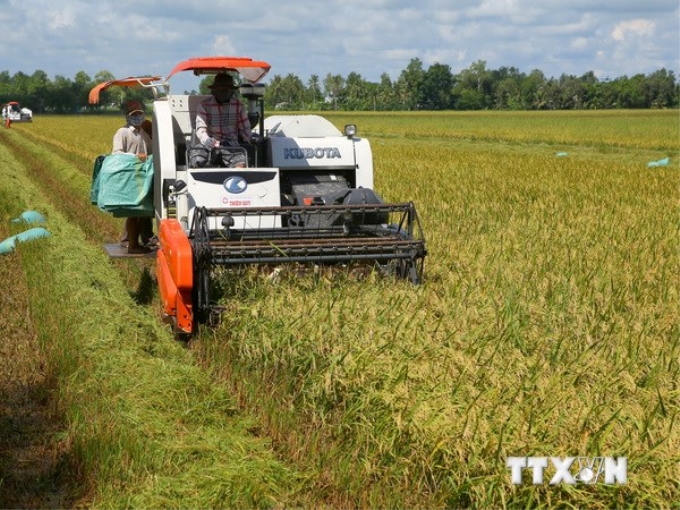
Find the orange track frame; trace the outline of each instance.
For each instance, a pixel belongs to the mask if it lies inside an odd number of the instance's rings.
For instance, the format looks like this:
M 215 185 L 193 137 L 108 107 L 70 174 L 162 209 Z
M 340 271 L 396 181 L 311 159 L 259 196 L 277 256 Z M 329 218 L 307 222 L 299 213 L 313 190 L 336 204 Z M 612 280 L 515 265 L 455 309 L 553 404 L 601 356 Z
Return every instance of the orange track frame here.
M 160 222 L 159 232 L 160 248 L 157 253 L 157 260 L 156 273 L 162 302 L 164 322 L 173 322 L 177 331 L 190 334 L 194 327 L 192 299 L 193 279 L 193 262 L 192 247 L 179 222 L 174 219 L 167 219 Z

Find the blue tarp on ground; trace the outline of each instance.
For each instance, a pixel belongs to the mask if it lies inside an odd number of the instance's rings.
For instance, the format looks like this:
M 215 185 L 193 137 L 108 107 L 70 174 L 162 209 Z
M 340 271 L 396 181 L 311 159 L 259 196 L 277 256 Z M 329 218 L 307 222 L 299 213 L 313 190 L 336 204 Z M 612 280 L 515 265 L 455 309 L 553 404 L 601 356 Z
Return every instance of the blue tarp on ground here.
M 36 211 L 29 210 L 22 213 L 18 218 L 12 219 L 12 223 L 43 223 L 46 221 L 44 216 L 40 213 Z
M 6 239 L 0 243 L 0 254 L 6 254 L 12 252 L 15 248 L 17 242 L 24 242 L 36 239 L 47 237 L 51 235 L 49 231 L 41 227 L 36 227 Z
M 650 167 L 666 166 L 670 164 L 670 159 L 671 158 L 667 157 L 656 161 L 652 161 L 647 163 L 647 166 Z

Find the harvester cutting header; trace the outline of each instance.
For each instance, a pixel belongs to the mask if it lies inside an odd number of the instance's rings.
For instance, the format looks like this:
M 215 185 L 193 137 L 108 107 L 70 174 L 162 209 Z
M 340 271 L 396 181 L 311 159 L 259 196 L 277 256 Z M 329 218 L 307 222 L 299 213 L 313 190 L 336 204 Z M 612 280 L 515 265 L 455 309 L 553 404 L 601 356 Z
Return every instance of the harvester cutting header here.
M 384 203 L 373 190 L 373 160 L 369 141 L 358 136 L 356 125 L 346 125 L 343 132 L 319 115 L 264 115 L 264 85 L 260 82 L 271 68 L 268 63 L 240 57 L 201 57 L 182 61 L 165 77 L 126 78 L 98 84 L 90 93 L 90 103 L 97 103 L 101 91 L 111 86 L 141 86 L 153 89 L 153 210 L 159 238 L 156 269 L 165 318 L 178 332 L 191 333 L 213 306 L 210 299 L 211 279 L 214 267 L 289 263 L 326 264 L 373 263 L 385 273 L 419 283 L 422 279 L 425 244 L 414 203 Z M 213 87 L 230 82 L 245 101 L 248 121 L 253 135 L 227 147 L 205 132 L 205 95 L 171 95 L 169 81 L 177 72 L 216 76 Z

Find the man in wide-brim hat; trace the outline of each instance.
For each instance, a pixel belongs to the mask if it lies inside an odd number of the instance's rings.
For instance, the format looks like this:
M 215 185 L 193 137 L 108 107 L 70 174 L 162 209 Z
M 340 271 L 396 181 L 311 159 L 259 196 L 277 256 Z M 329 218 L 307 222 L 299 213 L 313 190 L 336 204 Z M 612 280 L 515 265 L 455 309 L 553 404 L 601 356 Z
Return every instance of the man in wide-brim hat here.
M 235 78 L 231 75 L 226 73 L 221 73 L 216 75 L 214 79 L 212 84 L 207 87 L 214 93 L 217 89 L 217 91 L 226 90 L 234 91 L 237 87 Z
M 203 147 L 212 150 L 220 148 L 221 155 L 227 166 L 236 167 L 247 167 L 247 158 L 243 150 L 229 151 L 228 147 L 240 147 L 240 142 L 250 143 L 252 134 L 247 112 L 243 105 L 235 96 L 238 85 L 236 79 L 231 74 L 221 73 L 216 75 L 210 87 L 212 95 L 198 105 L 195 125 L 196 129 L 196 136 Z

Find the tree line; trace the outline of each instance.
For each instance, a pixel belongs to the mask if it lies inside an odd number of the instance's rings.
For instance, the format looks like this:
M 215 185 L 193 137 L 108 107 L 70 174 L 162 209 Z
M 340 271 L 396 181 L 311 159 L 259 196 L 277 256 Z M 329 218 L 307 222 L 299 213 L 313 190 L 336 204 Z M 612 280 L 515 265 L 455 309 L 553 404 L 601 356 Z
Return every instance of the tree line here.
M 329 73 L 322 79 L 317 75 L 311 75 L 306 84 L 295 74 L 275 75 L 267 82 L 264 100 L 267 109 L 306 110 L 364 110 L 387 111 L 422 110 L 534 110 L 677 108 L 680 104 L 680 85 L 672 70 L 661 69 L 651 73 L 601 80 L 591 71 L 579 76 L 563 74 L 558 78 L 545 76 L 538 68 L 527 74 L 514 67 L 488 69 L 485 61 L 479 60 L 455 75 L 448 65 L 436 63 L 426 69 L 420 59 L 413 58 L 395 81 L 385 72 L 377 83 L 365 80 L 359 73 L 352 72 L 345 76 Z M 116 87 L 103 91 L 99 105 L 88 105 L 88 93 L 95 84 L 115 78 L 109 71 L 101 71 L 92 78 L 82 70 L 72 80 L 59 75 L 52 79 L 41 69 L 29 75 L 19 71 L 11 76 L 8 71 L 0 71 L 0 102 L 16 101 L 38 113 L 68 113 L 101 111 L 130 99 L 150 100 L 153 94 L 148 89 Z M 199 93 L 208 93 L 207 86 L 213 78 L 207 77 L 199 85 Z

